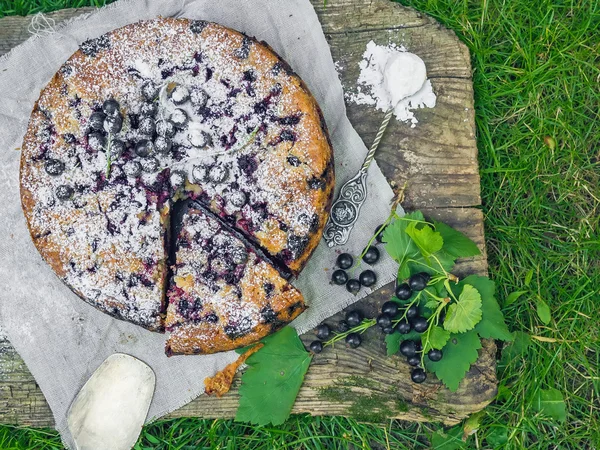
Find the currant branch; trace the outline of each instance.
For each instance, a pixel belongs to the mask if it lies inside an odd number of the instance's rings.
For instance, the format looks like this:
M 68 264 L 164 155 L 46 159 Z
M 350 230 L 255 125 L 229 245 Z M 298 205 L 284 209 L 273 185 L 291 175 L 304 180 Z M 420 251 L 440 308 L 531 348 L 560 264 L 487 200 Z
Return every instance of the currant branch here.
M 368 329 L 376 324 L 376 319 L 364 319 L 361 323 L 351 328 L 344 332 L 334 332 L 334 336 L 328 340 L 323 343 L 324 347 L 335 344 L 337 342 L 346 338 L 349 334 L 354 333 L 358 333 L 362 334 Z

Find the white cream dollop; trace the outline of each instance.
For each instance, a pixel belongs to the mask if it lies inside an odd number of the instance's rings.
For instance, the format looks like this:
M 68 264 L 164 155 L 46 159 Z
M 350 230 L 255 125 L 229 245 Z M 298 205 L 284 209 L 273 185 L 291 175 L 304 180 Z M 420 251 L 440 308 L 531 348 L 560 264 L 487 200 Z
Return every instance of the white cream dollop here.
M 388 59 L 384 69 L 384 85 L 389 95 L 392 108 L 403 99 L 411 96 L 418 92 L 423 86 L 427 78 L 426 66 L 422 59 L 417 55 L 407 52 L 394 52 Z

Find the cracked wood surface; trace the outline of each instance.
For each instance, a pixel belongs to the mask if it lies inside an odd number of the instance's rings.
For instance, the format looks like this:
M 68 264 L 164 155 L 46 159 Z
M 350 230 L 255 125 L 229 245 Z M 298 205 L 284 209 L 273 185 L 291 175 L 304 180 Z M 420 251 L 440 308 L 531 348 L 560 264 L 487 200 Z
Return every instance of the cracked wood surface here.
M 427 217 L 444 221 L 462 231 L 475 241 L 482 251 L 482 256 L 461 260 L 454 271 L 460 275 L 487 273 L 482 212 L 475 208 L 481 204 L 469 49 L 451 32 L 432 19 L 413 10 L 384 0 L 328 0 L 325 7 L 322 0 L 311 0 L 318 14 L 346 91 L 352 91 L 359 73 L 358 64 L 368 42 L 373 39 L 377 44 L 396 43 L 417 54 L 425 61 L 437 99 L 437 107 L 417 111 L 418 124 L 414 129 L 406 124 L 392 121 L 375 157 L 393 187 L 408 183 L 404 205 L 407 210 L 421 209 Z M 292 412 L 319 415 L 352 415 L 354 403 L 334 401 L 325 397 L 322 391 L 341 386 L 352 391 L 353 399 L 381 397 L 385 416 L 418 421 L 441 421 L 449 425 L 486 406 L 494 397 L 497 385 L 494 343 L 486 340 L 477 360 L 456 393 L 449 392 L 431 375 L 423 385 L 410 382 L 409 367 L 401 356 L 386 357 L 383 339 L 378 330 L 367 330 L 363 346 L 352 351 L 341 345 L 315 356 Z M 0 338 L 0 422 L 40 427 L 54 425 L 52 415 L 42 393 L 22 360 L 7 340 Z M 233 417 L 237 408 L 240 379 L 237 375 L 232 390 L 221 399 L 201 396 L 168 416 Z M 348 117 L 365 142 L 370 146 L 384 114 L 368 106 L 348 103 Z M 29 37 L 28 26 L 32 17 L 7 17 L 0 20 L 0 56 Z M 358 304 L 365 313 L 374 315 L 381 304 L 391 296 L 393 287 L 390 283 Z M 91 8 L 62 10 L 48 15 L 58 23 L 92 10 Z M 341 312 L 327 321 L 332 324 L 343 316 Z M 308 333 L 301 337 L 307 344 L 314 338 Z

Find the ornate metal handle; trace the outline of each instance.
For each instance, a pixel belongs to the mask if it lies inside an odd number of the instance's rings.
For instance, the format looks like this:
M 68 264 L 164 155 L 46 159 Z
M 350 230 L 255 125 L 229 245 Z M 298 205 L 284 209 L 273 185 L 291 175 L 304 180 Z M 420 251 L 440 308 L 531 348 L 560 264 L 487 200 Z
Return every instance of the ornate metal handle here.
M 332 206 L 330 217 L 325 227 L 323 236 L 329 247 L 332 247 L 346 243 L 367 195 L 366 177 L 368 168 L 374 158 L 375 153 L 391 119 L 394 109 L 392 107 L 386 114 L 378 131 L 374 141 L 368 152 L 362 165 L 357 174 L 343 185 L 340 190 L 338 197 L 335 201 Z

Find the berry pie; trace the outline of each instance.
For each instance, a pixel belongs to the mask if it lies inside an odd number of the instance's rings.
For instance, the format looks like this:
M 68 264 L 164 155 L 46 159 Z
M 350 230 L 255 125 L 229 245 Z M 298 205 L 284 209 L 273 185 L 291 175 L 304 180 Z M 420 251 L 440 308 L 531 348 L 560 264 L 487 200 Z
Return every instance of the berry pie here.
M 215 23 L 179 18 L 161 18 L 135 23 L 83 42 L 42 91 L 35 104 L 22 147 L 20 178 L 22 205 L 33 243 L 54 272 L 82 299 L 106 313 L 157 332 L 171 331 L 166 353 L 211 353 L 249 344 L 293 319 L 305 309 L 301 294 L 285 280 L 300 273 L 319 242 L 328 217 L 334 186 L 333 152 L 322 113 L 305 84 L 267 44 Z M 186 214 L 172 213 L 181 208 Z

